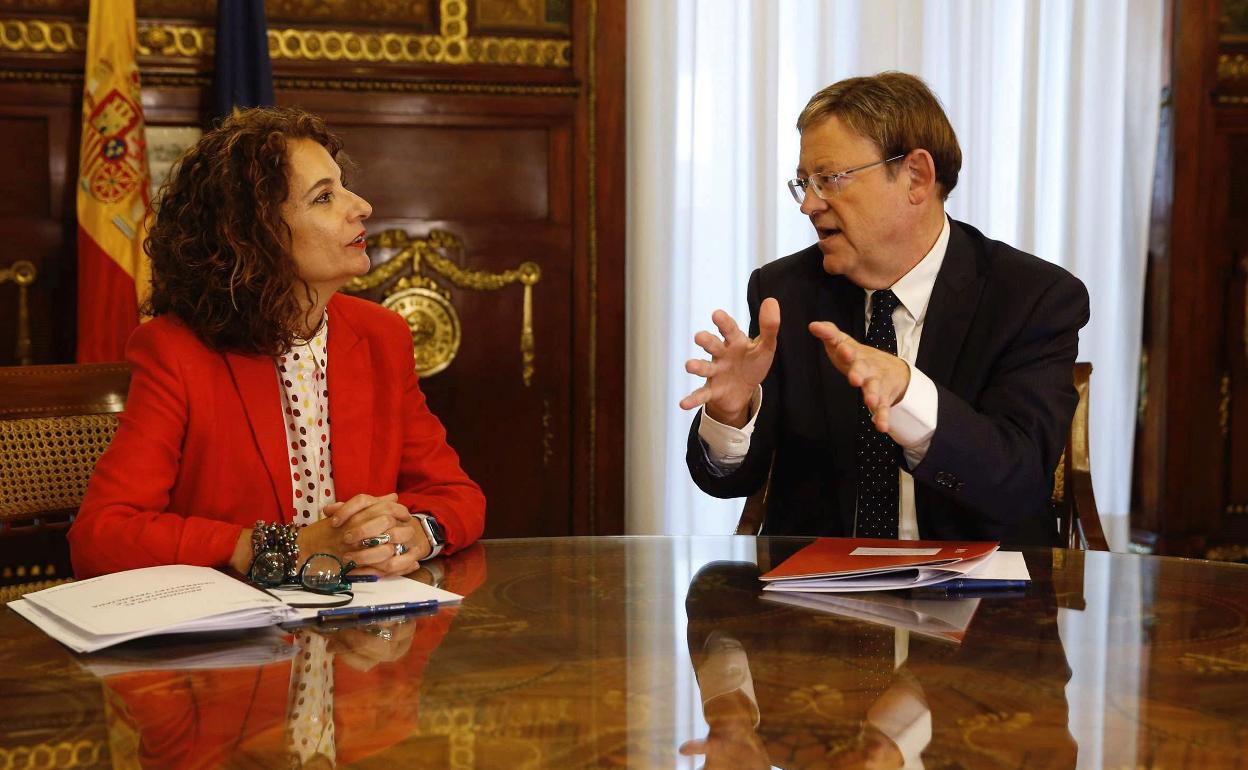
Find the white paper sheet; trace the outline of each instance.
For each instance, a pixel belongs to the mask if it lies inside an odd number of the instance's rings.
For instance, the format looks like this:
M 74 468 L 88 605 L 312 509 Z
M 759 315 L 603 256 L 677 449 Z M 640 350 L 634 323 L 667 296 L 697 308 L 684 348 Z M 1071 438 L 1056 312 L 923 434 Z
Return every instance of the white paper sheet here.
M 60 585 L 25 595 L 28 602 L 92 635 L 106 636 L 175 629 L 186 624 L 191 628 L 220 627 L 212 618 L 256 612 L 279 618 L 290 614 L 282 603 L 254 587 L 211 568 L 186 565 L 168 565 L 125 571 Z
M 298 618 L 297 612 L 272 596 L 212 568 L 183 565 L 169 565 L 121 572 L 54 586 L 10 603 L 14 610 L 56 639 L 77 652 L 93 651 L 135 638 L 160 634 L 263 627 Z

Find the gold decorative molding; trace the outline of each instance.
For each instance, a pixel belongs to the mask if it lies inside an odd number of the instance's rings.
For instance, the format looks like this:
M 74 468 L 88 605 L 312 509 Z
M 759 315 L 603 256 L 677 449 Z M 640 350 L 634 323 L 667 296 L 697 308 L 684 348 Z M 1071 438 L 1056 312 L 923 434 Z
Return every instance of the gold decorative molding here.
M 79 71 L 27 70 L 6 69 L 0 68 L 0 82 L 39 83 L 74 84 L 81 86 L 83 79 L 83 73 Z
M 1237 516 L 1241 515 L 1248 516 L 1248 504 L 1228 504 L 1225 509 L 1227 515 Z M 1248 550 L 1244 550 L 1243 556 L 1238 558 L 1248 557 Z
M 469 27 L 467 3 L 463 0 L 441 0 L 440 34 L 416 34 L 387 31 L 285 27 L 267 29 L 268 47 L 272 61 L 319 61 L 384 64 L 500 65 L 563 68 L 571 67 L 571 40 L 558 38 L 471 36 Z M 9 18 L 0 20 L 0 49 L 20 53 L 78 53 L 86 49 L 86 23 L 79 21 Z M 153 18 L 137 22 L 139 55 L 194 59 L 213 56 L 216 32 L 210 27 L 171 23 Z
M 107 745 L 101 741 L 85 739 L 81 740 L 38 743 L 26 746 L 0 747 L 0 768 L 12 768 L 24 770 L 58 770 L 80 767 L 101 767 L 107 762 L 109 755 Z
M 1221 82 L 1234 82 L 1240 80 L 1248 79 L 1248 58 L 1242 53 L 1235 54 L 1221 54 L 1218 59 L 1217 68 L 1217 79 Z
M 578 86 L 517 83 L 486 83 L 451 81 L 413 81 L 366 79 L 334 79 L 281 76 L 274 78 L 275 87 L 284 90 L 317 90 L 369 92 L 463 94 L 486 95 L 575 97 L 581 92 Z M 79 71 L 0 69 L 0 82 L 52 83 L 81 85 L 84 75 Z M 179 73 L 149 72 L 142 75 L 142 83 L 147 86 L 182 87 L 207 87 L 213 84 L 210 76 Z
M 422 377 L 429 377 L 442 371 L 453 362 L 462 341 L 462 330 L 458 315 L 450 301 L 436 286 L 409 286 L 387 296 L 382 304 L 405 319 L 411 331 L 416 372 Z
M 1229 372 L 1224 372 L 1220 382 L 1219 423 L 1221 435 L 1226 438 L 1229 434 L 1230 406 L 1230 376 Z
M 353 279 L 344 287 L 347 292 L 359 293 L 380 287 L 403 273 L 408 273 L 388 289 L 383 303 L 403 316 L 411 328 L 418 372 L 425 377 L 446 369 L 457 353 L 461 336 L 458 316 L 450 300 L 450 292 L 421 272 L 423 264 L 459 288 L 481 291 L 495 291 L 515 283 L 523 284 L 524 289 L 520 347 L 522 356 L 522 378 L 525 386 L 531 386 L 535 368 L 535 340 L 532 323 L 532 289 L 541 279 L 541 268 L 534 262 L 523 262 L 517 268 L 496 273 L 463 268 L 445 254 L 463 254 L 463 240 L 446 231 L 432 230 L 426 238 L 413 238 L 401 229 L 390 229 L 368 239 L 369 248 L 397 249 L 398 253 L 367 274 Z
M 35 265 L 27 260 L 16 260 L 9 268 L 0 269 L 0 284 L 10 281 L 16 284 L 18 291 L 18 303 L 17 336 L 15 350 L 15 359 L 22 365 L 29 365 L 33 363 L 31 352 L 30 321 L 27 288 L 36 281 L 37 273 Z
M 580 90 L 578 86 L 562 86 L 539 84 L 475 83 L 452 81 L 410 81 L 363 79 L 339 79 L 275 77 L 274 84 L 278 89 L 421 93 L 538 96 L 577 96 Z M 144 82 L 149 82 L 145 75 Z
M 564 68 L 570 66 L 570 41 L 526 38 L 494 37 L 470 38 L 465 34 L 436 36 L 432 35 L 305 29 L 269 30 L 268 39 L 271 58 L 275 61 L 343 61 L 355 63 L 418 64 L 431 63 L 461 65 L 467 64 L 512 65 Z M 467 29 L 466 24 L 452 29 Z
M 166 24 L 162 22 L 147 22 L 139 21 L 137 32 L 138 54 L 145 56 L 160 56 L 194 58 L 213 54 L 215 32 L 210 28 Z
M 86 24 L 52 20 L 24 19 L 0 19 L 0 50 L 24 53 L 61 53 L 86 51 Z

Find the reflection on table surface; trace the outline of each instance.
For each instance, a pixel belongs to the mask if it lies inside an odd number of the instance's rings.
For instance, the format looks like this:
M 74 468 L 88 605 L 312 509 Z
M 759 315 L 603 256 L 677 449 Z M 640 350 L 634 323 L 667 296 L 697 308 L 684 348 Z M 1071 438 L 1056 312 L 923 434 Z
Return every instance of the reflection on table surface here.
M 486 541 L 417 575 L 467 597 L 461 606 L 364 625 L 147 640 L 88 655 L 74 655 L 6 608 L 0 621 L 0 767 L 651 767 L 1201 768 L 1248 766 L 1240 756 L 1248 742 L 1248 567 L 1132 555 L 1038 550 L 1025 553 L 1034 584 L 1023 594 L 943 607 L 865 596 L 812 609 L 763 597 L 756 576 L 805 543 L 806 539 L 628 537 Z

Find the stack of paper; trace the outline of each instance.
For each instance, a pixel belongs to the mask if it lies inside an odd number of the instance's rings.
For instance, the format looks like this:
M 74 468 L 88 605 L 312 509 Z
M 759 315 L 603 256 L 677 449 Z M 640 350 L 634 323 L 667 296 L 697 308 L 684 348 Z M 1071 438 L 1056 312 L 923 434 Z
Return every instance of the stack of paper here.
M 300 613 L 275 597 L 211 568 L 182 565 L 171 565 L 132 570 L 64 584 L 26 595 L 8 605 L 54 638 L 77 652 L 91 652 L 135 638 L 161 634 L 262 627 L 299 619 Z
M 1026 581 L 1030 578 L 1020 552 L 998 552 L 998 544 L 991 542 L 911 541 L 871 539 L 819 538 L 761 577 L 767 584 L 763 590 L 831 593 L 902 589 L 936 585 L 955 579 L 984 581 L 985 585 L 999 585 L 1001 581 Z

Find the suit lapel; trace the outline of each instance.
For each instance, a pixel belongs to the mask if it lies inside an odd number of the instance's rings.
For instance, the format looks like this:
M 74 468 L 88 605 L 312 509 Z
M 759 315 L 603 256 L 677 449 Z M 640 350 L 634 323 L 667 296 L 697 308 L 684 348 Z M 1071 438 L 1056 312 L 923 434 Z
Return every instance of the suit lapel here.
M 337 500 L 345 500 L 358 493 L 385 494 L 394 490 L 369 489 L 369 470 L 372 466 L 371 455 L 373 426 L 374 378 L 369 341 L 358 333 L 342 302 L 336 297 L 329 302 L 328 373 L 331 457 Z
M 865 297 L 863 290 L 842 277 L 823 274 L 816 282 L 815 320 L 828 320 L 836 324 L 841 330 L 846 331 L 855 339 L 861 341 L 865 335 L 864 307 Z M 811 337 L 819 352 L 819 369 L 824 395 L 829 405 L 843 399 L 853 391 L 844 377 L 834 366 L 824 350 L 822 344 Z M 834 409 L 829 411 L 830 418 L 843 411 Z M 835 425 L 830 425 L 835 436 Z
M 950 220 L 951 230 L 946 255 L 934 285 L 920 342 L 916 366 L 935 382 L 946 387 L 952 387 L 955 365 L 977 308 L 983 285 L 972 244 L 957 222 Z
M 838 508 L 842 522 L 842 531 L 847 535 L 852 532 L 856 502 L 857 456 L 857 405 L 860 394 L 833 365 L 820 342 L 810 337 L 815 346 L 829 439 L 833 447 L 833 458 L 842 458 L 841 462 L 831 461 L 829 467 L 836 470 L 841 478 L 834 486 L 838 493 Z M 818 277 L 812 281 L 816 287 L 814 320 L 830 320 L 859 342 L 865 337 L 865 291 L 841 276 L 831 276 L 823 272 L 820 262 Z
M 293 514 L 293 500 L 285 432 L 281 410 L 282 398 L 273 359 L 267 356 L 224 353 L 224 357 L 243 405 L 257 451 L 270 478 L 277 508 L 282 521 L 290 521 Z

